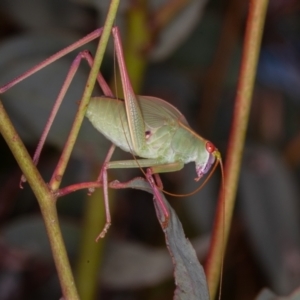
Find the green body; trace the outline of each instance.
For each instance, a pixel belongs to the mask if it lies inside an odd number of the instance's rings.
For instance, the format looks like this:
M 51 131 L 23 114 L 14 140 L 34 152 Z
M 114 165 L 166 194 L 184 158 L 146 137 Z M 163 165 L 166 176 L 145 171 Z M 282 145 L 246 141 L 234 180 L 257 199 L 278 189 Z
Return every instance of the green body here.
M 142 96 L 136 96 L 132 88 L 125 64 L 121 42 L 117 29 L 113 31 L 115 45 L 115 49 L 118 62 L 123 89 L 124 101 L 119 100 L 111 97 L 96 97 L 91 99 L 87 109 L 86 115 L 93 125 L 99 131 L 115 145 L 128 152 L 140 158 L 126 161 L 107 162 L 104 169 L 115 168 L 128 168 L 147 167 L 151 174 L 165 172 L 169 172 L 179 170 L 187 163 L 194 161 L 196 165 L 197 180 L 201 178 L 211 167 L 219 153 L 213 145 L 199 136 L 191 129 L 183 115 L 174 107 L 166 101 L 154 97 Z
M 144 125 L 144 134 L 145 144 L 137 150 L 131 137 L 127 115 L 124 101 L 105 97 L 96 97 L 91 99 L 87 111 L 86 115 L 96 129 L 99 131 L 115 145 L 128 152 L 146 160 L 139 160 L 139 165 L 143 167 L 149 167 L 162 165 L 165 166 L 176 164 L 175 170 L 181 169 L 184 164 L 194 161 L 196 164 L 196 171 L 199 178 L 208 171 L 216 158 L 206 149 L 207 141 L 200 137 L 191 129 L 183 115 L 173 106 L 164 100 L 153 97 L 145 96 L 137 96 L 136 99 L 139 104 L 140 110 L 142 114 Z M 128 163 L 118 164 L 122 167 L 139 167 L 135 161 L 128 161 Z M 158 169 L 157 172 L 166 172 L 170 171 L 168 167 L 165 169 Z

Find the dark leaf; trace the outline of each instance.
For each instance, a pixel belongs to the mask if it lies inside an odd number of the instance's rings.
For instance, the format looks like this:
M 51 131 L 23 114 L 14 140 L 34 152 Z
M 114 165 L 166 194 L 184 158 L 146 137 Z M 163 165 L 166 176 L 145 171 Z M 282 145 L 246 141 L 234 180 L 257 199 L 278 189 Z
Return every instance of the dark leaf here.
M 186 238 L 181 224 L 175 212 L 169 204 L 163 194 L 160 193 L 163 201 L 169 213 L 170 219 L 167 227 L 164 229 L 164 221 L 163 212 L 158 201 L 154 200 L 157 216 L 165 234 L 166 242 L 169 251 L 173 262 L 176 288 L 174 296 L 174 299 L 178 300 L 188 299 L 186 300 L 199 299 L 204 300 L 209 299 L 209 295 L 204 271 L 198 260 L 194 249 L 191 244 Z M 128 182 L 123 185 L 124 188 L 133 188 L 143 190 L 153 194 L 153 192 L 149 184 L 142 178 L 136 178 Z

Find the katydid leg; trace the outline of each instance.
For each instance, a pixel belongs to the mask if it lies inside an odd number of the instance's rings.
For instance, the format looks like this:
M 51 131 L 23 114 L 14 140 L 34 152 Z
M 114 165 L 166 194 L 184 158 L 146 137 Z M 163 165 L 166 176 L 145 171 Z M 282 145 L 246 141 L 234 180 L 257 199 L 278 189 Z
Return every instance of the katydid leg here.
M 65 95 L 78 68 L 82 58 L 86 60 L 91 68 L 92 64 L 93 66 L 93 59 L 91 55 L 88 51 L 81 51 L 77 56 L 70 68 L 65 81 L 57 99 L 54 106 L 49 119 L 46 125 L 48 131 L 44 130 L 42 138 L 44 134 L 46 138 L 57 112 Z M 97 81 L 103 92 L 105 96 L 108 96 L 113 97 L 113 94 L 107 83 L 100 72 L 99 72 L 97 76 Z M 58 166 L 57 166 L 53 173 L 52 177 L 50 181 L 50 187 L 52 182 L 56 181 L 58 180 L 56 179 L 61 177 L 57 175 Z M 38 155 L 40 154 L 39 152 Z
M 102 174 L 103 185 L 104 201 L 105 210 L 106 218 L 106 222 L 103 229 L 102 229 L 101 233 L 97 236 L 96 241 L 96 243 L 99 239 L 100 238 L 104 238 L 104 237 L 108 230 L 111 224 L 111 216 L 109 207 L 108 188 L 108 182 L 106 169 Z
M 161 179 L 158 173 L 154 173 L 153 176 L 155 180 L 156 185 L 159 190 L 163 190 L 163 184 Z
M 163 223 L 164 227 L 167 227 L 169 219 L 169 213 L 167 208 L 164 203 L 163 199 L 161 198 L 160 189 L 162 189 L 162 184 L 161 180 L 157 171 L 161 172 L 172 172 L 177 171 L 183 168 L 183 164 L 180 162 L 169 164 L 163 164 L 157 160 L 151 159 L 135 159 L 137 160 L 114 161 L 105 163 L 103 174 L 107 172 L 107 169 L 120 168 L 140 168 L 145 167 L 147 168 L 145 176 L 151 187 L 153 191 L 154 196 L 160 206 L 162 211 L 164 215 L 164 219 Z M 104 187 L 104 176 L 103 178 L 103 189 Z
M 75 184 L 62 188 L 55 192 L 55 196 L 59 197 L 63 196 L 75 191 L 82 189 L 88 189 L 90 195 L 97 186 L 97 188 L 102 187 L 103 189 L 104 201 L 106 220 L 104 227 L 96 239 L 96 243 L 100 238 L 104 238 L 111 224 L 111 217 L 109 205 L 108 188 L 107 164 L 111 158 L 116 147 L 114 144 L 112 144 L 107 154 L 99 175 L 96 182 L 88 182 Z
M 108 230 L 111 224 L 111 216 L 109 207 L 108 186 L 107 165 L 107 164 L 110 160 L 113 154 L 116 147 L 114 144 L 112 144 L 107 154 L 99 175 L 97 179 L 97 182 L 102 183 L 103 187 L 104 202 L 106 218 L 106 222 L 103 229 L 97 237 L 96 242 L 100 239 L 98 238 L 104 238 L 104 237 Z
M 98 28 L 86 36 L 76 42 L 56 53 L 40 63 L 27 71 L 13 80 L 1 87 L 0 88 L 0 94 L 4 93 L 5 92 L 18 83 L 22 81 L 40 70 L 54 62 L 60 58 L 71 52 L 88 43 L 92 41 L 101 36 L 103 29 L 104 28 Z
M 64 82 L 52 109 L 33 157 L 34 164 L 37 165 L 41 152 L 50 129 L 67 91 L 75 75 L 82 59 L 85 59 L 91 68 L 94 61 L 92 55 L 87 51 L 81 51 L 75 58 L 70 67 Z M 77 42 L 62 50 L 52 56 L 26 72 L 7 84 L 0 88 L 0 93 L 3 93 L 21 81 L 32 75 L 65 55 L 90 41 L 100 36 L 102 32 L 102 28 L 101 27 Z M 99 185 L 100 181 L 103 186 L 105 211 L 106 213 L 106 224 L 97 239 L 104 236 L 108 229 L 111 223 L 111 219 L 108 200 L 108 192 L 107 171 L 103 172 L 104 168 L 102 168 L 99 177 L 95 183 Z M 99 71 L 97 77 L 97 81 L 103 92 L 108 97 L 114 97 L 108 85 Z M 58 196 L 69 193 L 75 189 L 81 189 L 81 184 L 75 185 L 66 188 L 62 191 L 56 191 Z M 115 149 L 115 145 L 112 145 L 106 157 L 105 162 L 109 161 Z M 56 170 L 55 170 L 50 182 L 50 188 L 51 186 L 51 182 L 55 180 L 61 180 L 60 176 L 56 176 Z M 22 175 L 21 183 L 27 181 Z M 90 192 L 93 188 L 89 188 Z
M 36 150 L 33 157 L 33 161 L 35 165 L 37 165 L 41 152 L 47 136 L 52 125 L 54 119 L 60 106 L 66 92 L 78 68 L 82 58 L 86 59 L 89 65 L 92 66 L 93 62 L 93 58 L 88 51 L 81 51 L 76 57 L 73 62 L 69 70 L 64 83 L 58 96 L 56 100 L 39 142 Z M 18 83 L 54 62 L 60 58 L 80 47 L 93 40 L 99 37 L 102 33 L 103 29 L 99 28 L 78 41 L 60 51 L 48 58 L 13 80 L 0 88 L 0 94 L 5 92 Z M 105 80 L 103 78 L 100 72 L 99 73 L 97 79 L 98 82 L 103 91 L 106 96 L 113 96 L 113 95 Z M 26 181 L 22 175 L 21 183 Z
M 150 168 L 148 168 L 146 172 L 146 178 L 150 185 L 153 191 L 154 195 L 155 198 L 160 206 L 162 211 L 164 215 L 164 220 L 162 221 L 163 227 L 164 228 L 166 228 L 168 226 L 169 218 L 169 212 L 162 198 L 159 190 L 154 180 L 152 172 Z M 158 173 L 157 175 L 159 176 Z
M 109 162 L 115 150 L 116 146 L 117 145 L 112 144 L 105 158 L 104 162 L 100 171 L 99 176 L 98 176 L 96 181 L 98 182 L 102 182 L 103 180 L 103 172 L 107 172 L 107 165 Z
M 82 59 L 86 59 L 90 67 L 93 63 L 93 59 L 91 55 L 88 51 L 81 51 L 76 57 L 72 63 L 65 80 L 59 93 L 46 124 L 33 157 L 33 162 L 37 165 L 40 155 L 46 139 L 50 130 L 56 115 L 59 109 L 67 91 L 77 71 Z M 106 96 L 113 96 L 112 92 L 104 79 L 101 73 L 99 72 L 97 79 L 99 85 Z
M 133 142 L 133 150 L 138 154 L 141 149 L 146 146 L 145 132 L 145 128 L 144 119 L 138 101 L 131 85 L 128 73 L 125 64 L 124 56 L 122 46 L 119 30 L 116 26 L 112 30 L 114 41 L 115 49 L 119 66 L 120 74 L 123 88 L 124 92 L 124 97 L 127 117 L 131 138 Z
M 116 169 L 137 168 L 150 168 L 152 174 L 157 173 L 165 173 L 178 171 L 182 169 L 184 165 L 182 162 L 167 163 L 163 163 L 156 159 L 137 159 L 133 160 L 127 160 L 111 161 L 107 163 L 107 169 Z

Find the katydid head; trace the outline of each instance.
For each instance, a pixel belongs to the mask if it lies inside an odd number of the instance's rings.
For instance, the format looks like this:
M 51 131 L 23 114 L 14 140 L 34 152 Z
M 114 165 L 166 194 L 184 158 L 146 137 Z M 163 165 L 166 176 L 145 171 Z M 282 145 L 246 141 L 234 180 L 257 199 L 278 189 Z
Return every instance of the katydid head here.
M 221 156 L 219 151 L 218 150 L 211 142 L 207 141 L 205 143 L 205 153 L 206 157 L 204 161 L 203 158 L 203 152 L 202 152 L 200 157 L 199 158 L 199 163 L 197 160 L 195 161 L 196 167 L 196 172 L 198 176 L 195 180 L 198 181 L 202 178 L 202 176 L 208 172 L 211 168 L 217 159 L 218 163 L 221 159 Z

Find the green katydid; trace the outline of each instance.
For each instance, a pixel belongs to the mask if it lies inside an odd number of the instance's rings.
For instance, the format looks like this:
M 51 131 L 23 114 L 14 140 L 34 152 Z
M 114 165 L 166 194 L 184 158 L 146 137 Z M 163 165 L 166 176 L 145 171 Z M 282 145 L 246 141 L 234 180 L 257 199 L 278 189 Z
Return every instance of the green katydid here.
M 155 197 L 164 212 L 165 225 L 168 225 L 169 213 L 162 200 L 159 191 L 163 188 L 158 173 L 178 171 L 183 168 L 185 163 L 195 162 L 196 167 L 197 181 L 215 165 L 221 161 L 220 153 L 211 142 L 207 141 L 192 130 L 184 116 L 173 106 L 162 99 L 146 96 L 136 96 L 133 91 L 126 68 L 118 28 L 114 27 L 112 31 L 114 39 L 115 49 L 119 66 L 124 95 L 124 101 L 114 97 L 107 84 L 99 71 L 97 80 L 103 91 L 104 97 L 92 97 L 87 108 L 86 115 L 96 129 L 113 143 L 108 153 L 96 182 L 103 184 L 105 208 L 106 212 L 106 224 L 97 239 L 104 237 L 111 223 L 108 196 L 108 189 L 107 170 L 115 168 L 146 168 L 145 176 L 153 189 Z M 45 140 L 61 103 L 82 58 L 85 58 L 91 66 L 94 60 L 86 50 L 77 55 L 71 67 L 53 108 L 33 158 L 34 162 L 37 164 Z M 11 82 L 0 88 L 1 94 L 19 82 L 70 52 L 101 35 L 103 29 L 98 29 L 77 42 L 60 51 L 31 69 Z M 110 161 L 116 146 L 134 155 L 134 159 L 121 161 Z M 113 186 L 117 189 L 117 183 Z

